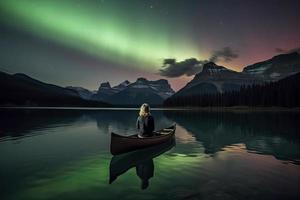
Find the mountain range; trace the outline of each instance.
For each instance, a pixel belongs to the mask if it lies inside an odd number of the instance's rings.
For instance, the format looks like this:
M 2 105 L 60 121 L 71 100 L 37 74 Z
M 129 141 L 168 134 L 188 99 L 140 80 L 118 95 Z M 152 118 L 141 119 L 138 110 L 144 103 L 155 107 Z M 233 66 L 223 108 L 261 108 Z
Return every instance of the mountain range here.
M 272 58 L 268 60 L 251 65 L 248 66 L 243 69 L 242 73 L 246 74 L 253 75 L 258 78 L 260 78 L 266 81 L 275 81 L 286 77 L 294 74 L 300 71 L 300 56 L 298 52 L 294 52 L 292 53 L 286 54 L 282 54 L 275 56 Z
M 278 80 L 279 81 L 266 82 L 263 84 L 256 84 L 245 86 L 244 85 L 238 90 L 230 91 L 226 91 L 222 93 L 198 94 L 194 94 L 186 96 L 173 96 L 164 101 L 164 106 L 169 107 L 228 107 L 237 106 L 260 107 L 285 107 L 294 108 L 300 106 L 300 85 L 298 84 L 300 80 L 300 72 Z
M 154 81 L 151 81 L 144 78 L 139 78 L 134 82 L 132 83 L 127 80 L 113 87 L 112 88 L 109 82 L 105 82 L 101 83 L 99 88 L 96 92 L 88 91 L 86 89 L 78 87 L 66 87 L 72 89 L 78 92 L 82 98 L 88 99 L 96 101 L 100 101 L 109 102 L 109 104 L 126 106 L 131 105 L 138 105 L 147 102 L 152 105 L 162 105 L 163 101 L 175 93 L 171 87 L 167 80 L 162 79 Z
M 294 74 L 300 71 L 300 55 L 296 52 L 291 53 L 278 55 L 268 60 L 251 65 L 244 68 L 242 72 L 237 72 L 218 65 L 212 62 L 209 62 L 203 65 L 202 71 L 195 75 L 193 79 L 190 82 L 171 97 L 172 98 L 183 96 L 189 96 L 205 94 L 210 94 L 223 93 L 227 91 L 234 91 L 238 90 L 243 86 L 251 85 L 256 84 L 262 84 L 266 82 L 275 81 L 279 80 Z
M 50 84 L 45 83 L 32 78 L 24 74 L 19 73 L 11 75 L 0 71 L 0 94 L 1 92 L 0 101 L 0 105 L 5 106 L 90 106 L 92 107 L 97 106 L 105 107 L 110 105 L 100 101 L 96 101 L 86 100 L 80 97 L 78 93 L 73 90 Z
M 195 75 L 193 79 L 177 92 L 174 92 L 167 80 L 163 79 L 152 81 L 141 77 L 132 83 L 126 80 L 117 85 L 112 87 L 109 82 L 105 82 L 101 83 L 97 91 L 93 91 L 80 87 L 69 86 L 65 88 L 58 86 L 41 82 L 26 75 L 18 73 L 11 75 L 0 71 L 0 93 L 2 94 L 0 98 L 0 105 L 20 105 L 43 106 L 109 106 L 109 104 L 116 106 L 135 106 L 146 102 L 152 105 L 157 106 L 162 105 L 165 100 L 174 98 L 194 96 L 206 94 L 221 94 L 231 91 L 238 91 L 242 86 L 253 85 L 257 85 L 280 80 L 284 78 L 300 72 L 300 56 L 298 52 L 278 55 L 268 60 L 250 65 L 245 67 L 242 72 L 237 72 L 211 62 L 204 64 L 201 72 Z

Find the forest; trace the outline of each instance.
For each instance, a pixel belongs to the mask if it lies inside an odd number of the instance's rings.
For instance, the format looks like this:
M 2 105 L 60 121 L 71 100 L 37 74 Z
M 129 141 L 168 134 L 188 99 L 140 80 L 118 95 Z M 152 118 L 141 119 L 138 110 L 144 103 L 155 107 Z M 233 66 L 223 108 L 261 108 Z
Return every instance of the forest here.
M 171 97 L 165 100 L 164 105 L 166 107 L 227 107 L 238 106 L 261 107 L 300 107 L 300 72 L 275 82 L 265 82 L 264 84 L 250 85 L 242 85 L 239 90 L 233 91 L 227 91 L 222 93 L 208 94 L 203 94 L 188 96 L 179 96 Z

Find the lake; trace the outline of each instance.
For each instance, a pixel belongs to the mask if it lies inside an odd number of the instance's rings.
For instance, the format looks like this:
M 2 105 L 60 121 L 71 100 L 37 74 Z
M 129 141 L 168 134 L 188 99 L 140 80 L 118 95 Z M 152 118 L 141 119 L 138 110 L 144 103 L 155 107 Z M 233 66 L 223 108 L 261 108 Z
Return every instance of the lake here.
M 129 167 L 131 156 L 117 160 L 109 152 L 110 140 L 110 132 L 128 135 L 135 133 L 135 124 L 138 110 L 127 110 L 33 109 L 0 109 L 0 200 L 23 199 L 163 199 L 285 199 L 300 199 L 300 112 L 220 112 L 172 111 L 160 110 L 152 111 L 157 129 L 163 128 L 175 122 L 177 126 L 176 133 L 176 143 L 151 149 L 137 155 L 138 159 L 144 159 L 142 164 Z M 110 185 L 110 174 L 119 172 L 117 176 Z M 146 159 L 142 156 L 154 155 Z M 144 181 L 145 175 L 148 182 Z M 114 162 L 114 166 L 109 165 Z

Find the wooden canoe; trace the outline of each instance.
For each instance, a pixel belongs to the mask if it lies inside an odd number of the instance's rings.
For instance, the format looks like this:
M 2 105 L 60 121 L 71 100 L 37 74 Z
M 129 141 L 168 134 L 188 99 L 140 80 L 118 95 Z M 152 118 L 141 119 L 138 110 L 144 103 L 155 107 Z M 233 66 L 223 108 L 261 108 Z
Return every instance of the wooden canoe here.
M 129 136 L 123 136 L 112 132 L 111 135 L 111 139 L 110 150 L 112 155 L 116 155 L 136 150 L 141 149 L 159 144 L 161 144 L 170 140 L 174 136 L 176 128 L 176 124 L 173 125 L 167 128 L 159 130 L 154 132 L 155 134 L 154 136 L 150 137 L 139 138 L 136 134 Z

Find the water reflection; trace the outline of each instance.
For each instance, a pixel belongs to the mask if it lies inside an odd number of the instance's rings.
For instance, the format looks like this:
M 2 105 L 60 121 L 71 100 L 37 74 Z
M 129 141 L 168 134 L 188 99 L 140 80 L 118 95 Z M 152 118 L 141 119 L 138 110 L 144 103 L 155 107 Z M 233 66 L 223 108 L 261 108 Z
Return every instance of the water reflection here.
M 53 128 L 68 126 L 75 124 L 86 123 L 91 121 L 95 121 L 99 130 L 105 134 L 112 132 L 117 132 L 126 135 L 132 135 L 135 131 L 135 123 L 138 114 L 136 110 L 68 110 L 46 109 L 48 110 L 38 109 L 0 109 L 0 139 L 2 138 L 9 137 L 9 139 L 18 139 L 18 138 L 34 134 L 39 134 L 43 133 L 38 130 L 45 130 Z M 173 123 L 163 115 L 163 112 L 159 111 L 151 111 L 155 117 L 155 121 L 156 129 L 161 129 L 167 125 Z
M 140 178 L 141 182 L 141 189 L 146 189 L 149 185 L 149 179 L 153 177 L 154 173 L 154 164 L 153 159 L 159 156 L 167 151 L 171 149 L 175 146 L 175 138 L 171 138 L 171 140 L 165 143 L 151 147 L 119 155 L 113 156 L 111 160 L 109 169 L 110 173 L 109 182 L 110 184 L 114 182 L 118 177 L 125 173 L 130 169 L 134 167 L 136 168 L 136 175 Z
M 31 110 L 23 109 L 25 110 L 4 109 L 0 109 L 0 139 L 8 136 L 12 139 L 16 139 L 22 137 L 34 134 L 34 131 L 43 130 L 53 128 L 68 126 L 72 125 L 75 122 L 80 119 L 81 115 L 81 111 L 71 110 L 67 112 L 56 110 Z M 40 131 L 39 134 L 43 134 Z
M 188 135 L 195 137 L 196 141 L 201 142 L 204 148 L 204 153 L 213 156 L 216 152 L 223 151 L 226 146 L 243 143 L 249 152 L 270 155 L 272 155 L 281 160 L 287 160 L 299 164 L 300 158 L 300 137 L 298 133 L 300 132 L 300 113 L 271 112 L 267 113 L 257 113 L 253 112 L 239 113 L 224 112 L 220 113 L 214 112 L 160 111 L 153 111 L 157 130 L 175 122 L 188 131 Z M 100 132 L 110 137 L 110 132 L 116 132 L 125 135 L 132 135 L 135 131 L 135 122 L 137 115 L 137 110 L 125 110 L 121 111 L 115 110 L 32 110 L 14 110 L 0 109 L 0 140 L 13 139 L 17 139 L 28 136 L 50 133 L 53 129 L 71 127 L 75 124 L 77 125 L 96 122 L 96 126 Z
M 165 154 L 169 147 L 155 149 L 149 152 L 143 152 L 138 155 L 125 154 L 120 158 L 113 158 L 109 152 L 110 131 L 126 135 L 135 131 L 135 122 L 138 111 L 76 110 L 0 110 L 0 179 L 3 183 L 0 190 L 0 199 L 56 199 L 63 196 L 63 199 L 80 199 L 83 195 L 88 199 L 102 198 L 107 199 L 185 199 L 191 198 L 198 199 L 271 199 L 299 199 L 300 172 L 299 168 L 300 152 L 300 141 L 299 137 L 300 127 L 299 113 L 233 113 L 185 112 L 173 111 L 152 111 L 156 121 L 156 129 L 164 128 L 173 122 L 177 123 L 176 135 L 176 148 L 172 148 Z M 111 175 L 112 185 L 107 184 Z M 149 183 L 148 187 L 145 191 L 139 188 L 146 188 Z
M 295 163 L 299 164 L 300 158 L 300 126 L 298 125 L 300 122 L 300 115 L 297 113 L 256 113 L 252 112 L 244 113 L 237 113 L 225 112 L 221 113 L 213 112 L 197 112 L 175 111 L 165 111 L 164 114 L 169 118 L 183 127 L 193 134 L 197 141 L 201 142 L 205 149 L 205 153 L 213 156 L 217 152 L 224 150 L 225 147 L 240 143 L 245 144 L 246 149 L 250 152 L 268 155 L 272 155 L 281 160 L 289 160 Z

